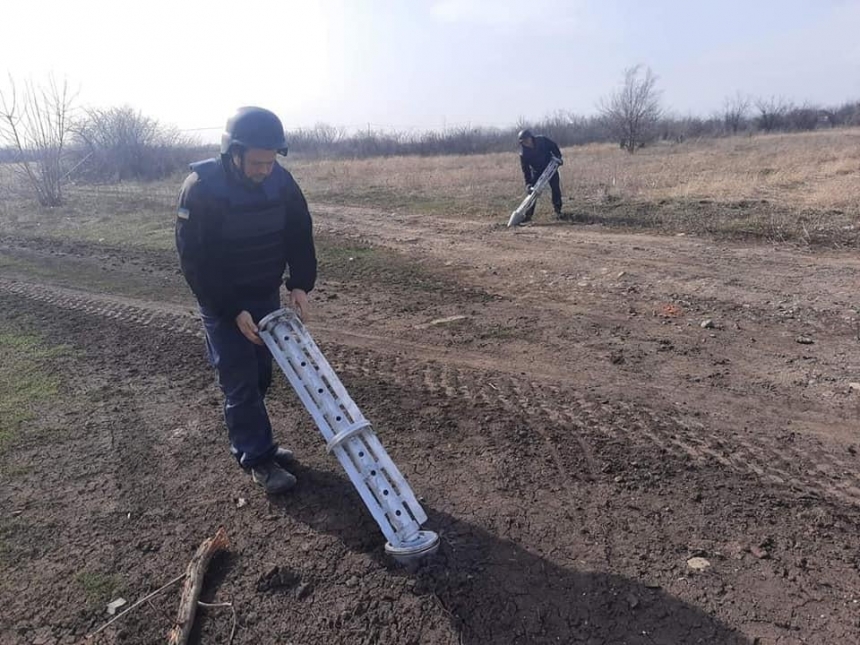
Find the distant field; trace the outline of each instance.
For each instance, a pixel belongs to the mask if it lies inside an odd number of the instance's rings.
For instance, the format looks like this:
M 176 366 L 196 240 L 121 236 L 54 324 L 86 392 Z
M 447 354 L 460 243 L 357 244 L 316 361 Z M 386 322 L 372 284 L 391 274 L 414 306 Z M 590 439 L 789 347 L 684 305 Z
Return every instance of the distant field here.
M 566 149 L 562 177 L 566 214 L 574 221 L 673 233 L 682 232 L 831 244 L 856 244 L 860 201 L 860 128 L 797 134 L 764 135 L 657 145 L 630 156 L 613 145 L 603 144 Z M 504 220 L 524 193 L 516 152 L 512 145 L 512 152 L 474 156 L 396 157 L 354 160 L 310 160 L 290 157 L 287 161 L 311 202 L 362 206 L 395 211 Z M 69 187 L 69 206 L 36 215 L 31 208 L 12 208 L 13 198 L 6 194 L 2 227 L 19 226 L 37 215 L 41 226 L 75 229 L 85 237 L 127 237 L 129 231 L 118 231 L 112 223 L 118 216 L 140 231 L 142 244 L 165 244 L 166 220 L 151 220 L 155 212 L 171 212 L 181 177 L 151 185 L 126 184 L 107 188 Z
M 566 149 L 562 175 L 564 190 L 575 199 L 588 203 L 614 199 L 656 201 L 667 199 L 766 200 L 787 206 L 822 209 L 857 209 L 860 202 L 860 129 L 705 140 L 646 148 L 631 156 L 613 145 L 599 144 Z M 487 211 L 487 201 L 504 200 L 504 205 L 521 194 L 521 178 L 515 151 L 508 154 L 434 157 L 401 157 L 378 159 L 301 161 L 289 163 L 311 194 L 322 196 L 356 195 L 369 197 L 387 195 L 399 202 L 401 195 L 429 200 L 445 200 Z
M 632 156 L 612 145 L 600 144 L 566 149 L 562 177 L 567 210 L 576 218 L 591 219 L 609 225 L 640 226 L 679 231 L 696 231 L 824 241 L 851 238 L 860 212 L 860 129 L 715 139 L 646 148 Z M 297 161 L 288 163 L 313 199 L 428 212 L 504 217 L 522 196 L 522 179 L 514 150 L 508 154 L 422 158 L 404 157 L 382 159 Z

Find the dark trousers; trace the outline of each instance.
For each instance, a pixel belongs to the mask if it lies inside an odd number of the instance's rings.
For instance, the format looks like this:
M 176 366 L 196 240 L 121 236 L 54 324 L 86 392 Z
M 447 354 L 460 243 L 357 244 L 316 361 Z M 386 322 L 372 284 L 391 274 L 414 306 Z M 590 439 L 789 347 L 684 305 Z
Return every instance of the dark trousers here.
M 550 178 L 549 183 L 551 190 L 551 197 L 554 210 L 558 213 L 560 213 L 562 208 L 562 198 L 560 184 L 560 178 L 558 172 L 557 172 Z M 537 202 L 535 202 L 527 211 L 524 218 L 524 221 L 531 221 Z M 540 175 L 540 173 L 535 173 L 535 181 Z
M 263 399 L 272 381 L 272 357 L 266 346 L 258 346 L 247 339 L 238 328 L 234 319 L 217 316 L 201 307 L 210 362 L 217 369 L 219 385 L 224 395 L 224 415 L 233 454 L 243 467 L 248 468 L 271 458 L 277 447 L 273 439 L 271 425 Z M 246 309 L 256 322 L 280 307 L 279 295 L 275 293 L 268 298 L 246 304 Z

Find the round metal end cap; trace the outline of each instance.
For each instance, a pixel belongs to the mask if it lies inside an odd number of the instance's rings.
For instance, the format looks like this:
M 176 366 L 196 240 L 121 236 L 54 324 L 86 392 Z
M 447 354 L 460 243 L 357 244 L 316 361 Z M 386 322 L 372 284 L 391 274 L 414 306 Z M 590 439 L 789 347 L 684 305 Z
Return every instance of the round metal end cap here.
M 411 564 L 416 563 L 423 558 L 434 554 L 438 549 L 440 542 L 439 536 L 435 532 L 421 530 L 414 539 L 397 547 L 394 546 L 389 543 L 385 543 L 385 551 L 396 561 L 401 564 Z

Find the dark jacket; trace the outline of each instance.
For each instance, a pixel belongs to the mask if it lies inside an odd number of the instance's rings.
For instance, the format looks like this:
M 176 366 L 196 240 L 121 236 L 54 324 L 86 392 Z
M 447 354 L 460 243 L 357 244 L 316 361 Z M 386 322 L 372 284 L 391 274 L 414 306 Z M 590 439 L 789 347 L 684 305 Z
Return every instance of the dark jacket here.
M 561 159 L 562 156 L 557 144 L 547 137 L 542 135 L 534 135 L 534 147 L 530 148 L 521 145 L 520 160 L 525 182 L 526 184 L 530 185 L 534 183 L 550 162 L 553 156 Z
M 192 164 L 192 171 L 181 188 L 175 235 L 183 275 L 202 307 L 219 316 L 234 317 L 251 301 L 269 297 L 278 291 L 288 266 L 290 276 L 285 282 L 287 289 L 312 290 L 316 281 L 317 265 L 312 230 L 312 221 L 305 198 L 290 173 L 277 164 L 270 175 L 257 187 L 239 179 L 230 165 L 218 158 Z

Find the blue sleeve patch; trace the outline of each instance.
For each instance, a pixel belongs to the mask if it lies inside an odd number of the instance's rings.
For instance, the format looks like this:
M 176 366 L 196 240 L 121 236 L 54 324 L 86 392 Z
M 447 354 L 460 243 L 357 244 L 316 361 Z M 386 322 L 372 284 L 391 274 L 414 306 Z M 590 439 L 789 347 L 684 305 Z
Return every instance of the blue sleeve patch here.
M 177 213 L 177 217 L 180 219 L 188 220 L 190 215 L 190 213 L 189 209 L 180 207 Z

